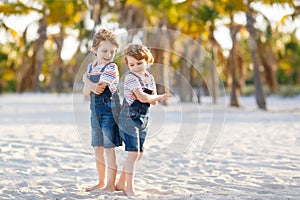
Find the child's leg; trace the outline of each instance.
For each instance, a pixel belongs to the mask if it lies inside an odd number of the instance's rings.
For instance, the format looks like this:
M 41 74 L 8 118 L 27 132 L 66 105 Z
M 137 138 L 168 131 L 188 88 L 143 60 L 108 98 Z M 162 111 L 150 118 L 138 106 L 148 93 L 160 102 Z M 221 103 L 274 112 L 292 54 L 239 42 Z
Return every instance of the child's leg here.
M 94 149 L 95 153 L 96 167 L 98 177 L 98 181 L 99 181 L 97 185 L 87 188 L 86 187 L 86 191 L 89 191 L 100 188 L 103 188 L 105 184 L 105 176 L 106 168 L 104 156 L 104 148 L 101 146 L 95 146 Z
M 117 171 L 117 167 L 116 156 L 115 148 L 105 148 L 106 161 L 107 165 L 107 183 L 105 189 L 104 187 L 102 192 L 111 192 L 116 190 L 115 187 L 115 183 Z
M 120 176 L 115 186 L 116 190 L 121 191 L 125 191 L 126 185 L 126 178 L 125 167 L 125 163 L 124 165 L 121 172 Z M 142 157 L 143 153 L 141 151 L 138 155 L 136 162 L 140 160 Z
M 125 168 L 125 164 L 122 168 L 122 170 L 118 180 L 115 186 L 116 190 L 119 191 L 125 191 L 126 185 L 126 179 Z
M 125 194 L 128 196 L 133 196 L 135 195 L 134 180 L 134 170 L 136 161 L 138 157 L 138 152 L 132 151 L 130 151 L 129 150 L 127 159 L 124 165 L 126 176 L 126 184 Z
M 143 154 L 143 152 L 139 152 L 137 160 L 138 161 L 142 158 Z

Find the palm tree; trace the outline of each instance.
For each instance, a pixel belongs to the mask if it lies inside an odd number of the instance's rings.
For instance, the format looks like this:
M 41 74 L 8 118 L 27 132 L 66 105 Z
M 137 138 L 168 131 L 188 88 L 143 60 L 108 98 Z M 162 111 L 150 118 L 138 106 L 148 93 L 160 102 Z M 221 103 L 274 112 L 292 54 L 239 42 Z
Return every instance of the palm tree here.
M 256 34 L 256 30 L 254 27 L 255 19 L 252 13 L 250 6 L 251 1 L 247 0 L 247 11 L 246 15 L 247 19 L 247 29 L 249 33 L 249 45 L 251 56 L 252 61 L 254 69 L 254 78 L 255 92 L 256 102 L 259 108 L 265 110 L 266 110 L 266 102 L 264 94 L 262 88 L 261 80 L 260 76 L 259 65 L 257 54 L 257 47 L 256 40 L 257 42 Z
M 299 44 L 299 42 L 295 35 L 295 31 L 291 34 L 291 38 L 289 42 L 285 45 L 286 49 L 286 57 L 283 62 L 285 62 L 287 59 L 292 68 L 295 68 L 295 71 L 297 71 L 297 81 L 299 85 L 300 83 L 300 69 L 299 65 L 300 61 L 299 56 L 298 57 L 300 51 Z M 281 2 L 283 3 L 287 3 L 292 9 L 293 7 L 293 12 L 282 17 L 282 18 L 277 25 L 275 29 L 275 32 L 277 32 L 279 27 L 285 24 L 285 22 L 289 19 L 295 20 L 296 19 L 300 16 L 300 5 L 295 5 L 294 1 L 290 0 L 286 1 L 288 2 Z M 296 28 L 296 29 L 300 29 L 298 28 L 300 27 Z
M 300 51 L 300 46 L 299 41 L 296 36 L 294 31 L 290 36 L 290 40 L 285 43 L 284 48 L 284 54 L 282 55 L 281 62 L 282 65 L 285 66 L 283 70 L 285 71 L 288 77 L 288 82 L 287 82 L 289 85 L 300 84 L 300 59 L 299 55 Z
M 23 40 L 27 42 L 20 50 L 21 57 L 21 62 L 17 62 L 18 66 L 17 69 L 20 68 L 20 72 L 17 77 L 18 91 L 22 92 L 27 90 L 40 91 L 40 84 L 39 77 L 44 63 L 50 63 L 50 61 L 45 61 L 44 57 L 45 51 L 44 44 L 49 38 L 54 40 L 56 44 L 56 66 L 52 66 L 46 65 L 46 67 L 51 67 L 53 72 L 59 71 L 52 74 L 52 83 L 58 82 L 58 91 L 61 91 L 62 87 L 63 68 L 64 64 L 61 58 L 61 53 L 63 41 L 66 34 L 65 31 L 66 27 L 72 26 L 80 21 L 84 17 L 85 5 L 84 1 L 77 1 L 73 0 L 68 2 L 60 1 L 44 1 L 46 2 L 36 1 L 36 3 L 40 3 L 42 8 L 38 9 L 34 7 L 28 7 L 19 1 L 0 5 L 0 12 L 8 16 L 12 14 L 19 15 L 25 15 L 31 12 L 37 12 L 42 16 L 38 21 L 38 38 L 31 43 L 26 40 L 26 28 L 23 34 L 25 36 Z M 51 35 L 50 38 L 47 34 L 47 28 L 52 25 L 58 25 L 60 28 L 60 33 L 56 35 Z
M 42 18 L 39 22 L 40 28 L 39 26 L 38 33 L 39 37 L 34 43 L 29 43 L 26 39 L 27 28 L 25 29 L 23 34 L 20 35 L 23 37 L 16 36 L 14 37 L 16 41 L 20 48 L 19 49 L 15 64 L 15 69 L 20 69 L 17 75 L 17 91 L 22 92 L 26 90 L 32 90 L 32 89 L 36 90 L 38 87 L 38 78 L 43 58 L 43 45 L 45 41 L 45 35 L 46 31 L 45 30 L 46 26 L 45 19 Z M 44 9 L 40 10 L 36 8 L 27 6 L 18 0 L 17 2 L 11 2 L 4 4 L 0 4 L 0 12 L 5 16 L 16 15 L 20 16 L 29 14 L 31 12 L 43 13 Z M 33 55 L 28 55 L 29 49 L 32 49 Z M 3 26 L 7 27 L 3 21 L 2 22 Z M 15 35 L 18 34 L 14 31 Z
M 239 48 L 238 44 L 237 37 L 236 37 L 241 27 L 242 26 L 234 24 L 233 20 L 231 20 L 230 28 L 230 32 L 232 43 L 232 47 L 228 60 L 229 67 L 232 81 L 231 86 L 230 105 L 232 106 L 239 107 L 240 105 L 239 99 L 241 87 L 240 81 L 238 79 L 238 74 L 237 76 L 238 68 L 241 67 L 242 67 L 242 63 L 238 61 L 242 60 L 240 59 L 239 58 Z
M 54 42 L 56 51 L 55 56 L 55 65 L 51 66 L 52 79 L 55 81 L 52 81 L 52 90 L 56 90 L 57 92 L 61 92 L 64 88 L 63 84 L 68 83 L 69 77 L 73 77 L 73 74 L 66 74 L 69 70 L 64 66 L 68 66 L 64 62 L 61 56 L 64 40 L 68 36 L 67 32 L 68 28 L 72 28 L 80 25 L 86 14 L 87 10 L 87 6 L 83 0 L 80 1 L 73 0 L 69 1 L 51 1 L 47 2 L 46 7 L 50 11 L 47 17 L 47 21 L 50 27 L 54 25 L 60 28 L 58 33 L 49 35 L 48 38 Z
M 142 28 L 145 22 L 145 14 L 142 9 L 142 8 L 134 4 L 129 4 L 128 6 L 126 3 L 122 9 L 121 8 L 119 20 L 120 26 L 125 28 L 127 30 L 128 34 L 127 39 L 127 43 L 132 43 L 133 41 L 134 36 L 142 29 L 139 28 Z M 123 74 L 128 70 L 126 65 L 124 63 L 121 70 L 123 73 Z
M 211 56 L 213 62 L 209 62 L 207 66 L 210 70 L 210 78 L 206 81 L 212 97 L 213 103 L 216 103 L 219 92 L 219 82 L 217 70 L 217 66 L 220 66 L 224 64 L 224 57 L 222 53 L 222 49 L 221 46 L 216 39 L 214 35 L 215 28 L 215 22 L 220 16 L 219 10 L 216 7 L 216 1 L 210 1 L 208 0 L 204 2 L 194 1 L 188 1 L 186 4 L 188 5 L 187 8 L 183 14 L 187 13 L 188 17 L 184 17 L 189 21 L 186 21 L 187 27 L 187 34 L 191 36 L 196 39 L 201 35 L 208 35 L 208 38 L 202 37 L 203 41 L 207 48 L 210 52 Z
M 266 110 L 266 102 L 262 88 L 259 66 L 258 55 L 260 56 L 263 65 L 266 71 L 267 81 L 269 84 L 271 91 L 273 92 L 277 90 L 277 82 L 275 76 L 275 70 L 277 62 L 274 57 L 271 46 L 267 43 L 263 44 L 258 40 L 257 36 L 257 32 L 254 27 L 255 19 L 253 15 L 253 10 L 250 5 L 254 1 L 250 0 L 246 1 L 247 10 L 246 14 L 247 20 L 247 29 L 250 35 L 249 42 L 250 51 L 253 64 L 254 68 L 254 77 L 255 91 L 256 101 L 259 108 Z M 292 1 L 274 0 L 262 1 L 262 3 L 271 5 L 275 3 L 279 3 L 282 4 L 287 3 L 291 5 L 294 5 Z M 267 31 L 271 29 L 268 27 Z
M 155 60 L 155 62 L 151 70 L 151 71 L 155 78 L 157 83 L 157 89 L 158 93 L 168 92 L 169 80 L 169 76 L 168 67 L 170 63 L 170 52 L 168 52 L 171 48 L 171 44 L 173 43 L 172 38 L 173 38 L 169 31 L 165 31 L 170 25 L 168 20 L 166 19 L 168 15 L 168 9 L 173 6 L 172 1 L 145 1 L 142 5 L 139 1 L 135 2 L 133 1 L 129 4 L 126 3 L 121 16 L 120 23 L 125 26 L 129 33 L 128 38 L 128 42 L 132 42 L 133 36 L 137 34 L 140 31 L 142 31 L 144 35 L 144 41 L 146 46 L 150 47 Z M 141 27 L 149 25 L 157 28 L 143 28 Z
M 264 73 L 266 81 L 270 89 L 271 93 L 275 93 L 278 89 L 278 83 L 276 77 L 276 73 L 278 66 L 278 62 L 275 57 L 274 51 L 272 47 L 274 43 L 274 35 L 272 32 L 271 24 L 269 20 L 263 13 L 258 12 L 255 14 L 260 14 L 264 19 L 267 25 L 266 30 L 262 31 L 257 30 L 258 37 L 257 38 L 257 48 L 260 61 L 261 64 L 264 68 Z
M 244 80 L 243 65 L 243 60 L 240 52 L 240 48 L 237 36 L 242 28 L 243 30 L 243 25 L 235 23 L 234 18 L 234 14 L 241 11 L 245 11 L 245 6 L 241 0 L 237 1 L 225 1 L 225 5 L 221 6 L 219 0 L 218 3 L 219 12 L 225 16 L 229 16 L 230 22 L 228 26 L 230 31 L 230 35 L 232 42 L 232 47 L 228 58 L 226 67 L 224 70 L 228 79 L 232 81 L 227 81 L 228 87 L 232 86 L 231 87 L 230 98 L 230 105 L 232 106 L 239 107 L 240 105 L 239 99 L 241 88 L 243 84 Z

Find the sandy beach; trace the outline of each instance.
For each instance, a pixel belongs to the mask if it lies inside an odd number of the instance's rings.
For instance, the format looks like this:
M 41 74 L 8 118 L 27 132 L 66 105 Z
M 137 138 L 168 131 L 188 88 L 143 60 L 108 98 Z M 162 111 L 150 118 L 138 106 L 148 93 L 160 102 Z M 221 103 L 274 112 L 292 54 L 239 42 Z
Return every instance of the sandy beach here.
M 143 158 L 137 165 L 136 184 L 137 196 L 131 199 L 275 199 L 300 199 L 300 97 L 286 98 L 274 96 L 267 98 L 268 112 L 257 109 L 254 97 L 241 97 L 243 107 L 239 109 L 228 107 L 228 97 L 219 100 L 218 105 L 212 105 L 208 99 L 204 99 L 201 105 L 189 103 L 179 103 L 175 97 L 170 101 L 168 106 L 159 105 L 152 108 L 151 124 Z M 85 193 L 84 188 L 96 183 L 97 179 L 93 152 L 90 146 L 88 102 L 81 95 L 63 94 L 2 94 L 0 98 L 0 199 L 59 199 L 128 199 L 121 191 L 104 194 L 95 191 Z M 124 146 L 117 148 L 118 163 L 121 167 L 125 157 Z

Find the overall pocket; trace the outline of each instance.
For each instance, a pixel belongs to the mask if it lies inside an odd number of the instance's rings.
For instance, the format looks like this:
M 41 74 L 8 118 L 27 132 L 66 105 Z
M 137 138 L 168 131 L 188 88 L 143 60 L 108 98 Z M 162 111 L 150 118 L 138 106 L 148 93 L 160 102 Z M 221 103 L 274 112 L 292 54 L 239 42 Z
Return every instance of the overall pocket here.
M 140 113 L 139 108 L 129 107 L 129 115 L 131 119 L 136 119 Z
M 110 99 L 105 99 L 104 97 L 103 102 L 103 104 L 105 108 L 108 112 L 112 112 L 111 101 Z

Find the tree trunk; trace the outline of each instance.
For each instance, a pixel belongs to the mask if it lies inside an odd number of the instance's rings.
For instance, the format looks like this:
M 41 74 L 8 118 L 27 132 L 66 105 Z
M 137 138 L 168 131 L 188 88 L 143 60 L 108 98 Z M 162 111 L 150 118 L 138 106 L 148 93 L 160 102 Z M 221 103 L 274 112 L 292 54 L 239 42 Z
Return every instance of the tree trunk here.
M 202 77 L 202 61 L 203 63 L 201 48 L 202 40 L 201 36 L 198 36 L 197 43 L 198 41 L 197 46 L 195 51 L 194 62 L 193 61 L 195 68 L 196 66 L 197 74 L 197 80 L 196 85 L 197 83 L 197 89 L 196 93 L 197 97 L 197 102 L 200 103 L 201 103 L 201 95 Z
M 190 95 L 192 92 L 191 84 L 190 79 L 190 63 L 189 63 L 191 59 L 191 45 L 192 45 L 190 40 L 187 40 L 184 45 L 184 49 L 183 58 L 181 59 L 180 72 L 181 77 L 180 78 L 180 84 L 179 82 L 180 88 L 180 101 L 183 102 L 189 102 L 190 100 Z
M 127 30 L 128 34 L 127 39 L 127 43 L 132 43 L 135 35 L 140 31 L 144 31 L 143 30 L 138 28 L 143 27 L 144 21 L 145 20 L 144 13 L 142 10 L 131 4 L 132 5 L 130 5 L 123 7 L 122 6 L 121 15 L 119 21 L 120 24 Z M 128 71 L 128 68 L 126 64 L 124 64 L 121 69 L 120 73 L 124 73 L 123 74 Z M 145 38 L 145 30 L 143 34 L 144 38 Z M 146 29 L 145 29 L 146 31 L 148 30 Z
M 232 48 L 230 52 L 229 61 L 228 63 L 232 80 L 231 86 L 230 105 L 236 107 L 240 107 L 239 99 L 240 93 L 240 85 L 237 79 L 237 75 L 238 61 L 237 62 L 238 56 L 238 49 L 236 36 L 239 31 L 240 27 L 239 26 L 235 26 L 232 20 L 232 24 L 230 26 L 230 31 L 232 43 Z
M 29 58 L 27 55 L 23 55 L 22 62 L 20 72 L 18 73 L 17 80 L 17 91 L 19 92 L 23 92 L 28 90 L 32 90 L 33 86 L 34 78 L 34 72 L 35 74 L 34 67 L 35 55 Z M 23 53 L 26 54 L 26 52 Z
M 55 65 L 52 65 L 55 67 L 54 71 L 56 71 L 56 80 L 55 78 L 56 86 L 56 90 L 58 93 L 62 92 L 63 88 L 63 75 L 64 63 L 61 57 L 62 47 L 63 47 L 64 35 L 64 30 L 61 26 L 60 31 L 61 32 L 54 36 L 54 41 L 56 45 L 56 56 L 55 61 L 56 59 Z
M 44 8 L 43 16 L 41 20 L 39 22 L 39 27 L 38 31 L 39 37 L 37 41 L 37 45 L 36 56 L 34 65 L 35 69 L 34 77 L 33 90 L 35 91 L 39 91 L 40 89 L 40 85 L 39 76 L 41 72 L 43 60 L 44 60 L 44 44 L 47 39 L 47 34 L 46 32 L 47 28 L 46 15 L 45 10 Z
M 232 106 L 236 107 L 240 107 L 239 98 L 239 91 L 236 79 L 236 65 L 234 61 L 235 60 L 234 55 L 231 56 L 234 56 L 228 59 L 232 60 L 229 62 L 231 71 L 230 69 L 232 80 L 231 87 L 230 104 Z
M 102 0 L 89 0 L 89 7 L 90 13 L 90 17 L 94 22 L 94 27 L 97 27 L 95 26 L 101 23 L 101 10 L 102 10 L 104 6 L 102 5 L 104 4 Z
M 155 63 L 154 64 L 151 72 L 155 78 L 156 82 L 157 92 L 159 94 L 165 93 L 169 93 L 169 73 L 170 55 L 169 51 L 171 42 L 170 41 L 170 36 L 168 35 L 168 31 L 161 28 L 157 28 L 156 32 L 150 34 L 150 39 L 154 45 L 154 47 L 152 51 L 154 58 Z M 164 105 L 167 105 L 167 102 L 163 102 Z M 148 46 L 152 44 L 150 42 Z
M 210 64 L 211 80 L 211 87 L 210 89 L 213 102 L 213 104 L 216 104 L 217 102 L 217 90 L 216 86 L 217 88 L 216 77 L 217 76 L 216 73 L 217 73 L 216 70 L 215 62 L 216 56 L 216 52 L 215 52 L 216 50 L 214 45 L 212 42 L 212 62 Z
M 262 87 L 260 76 L 259 65 L 257 55 L 256 36 L 256 31 L 254 27 L 254 24 L 255 20 L 250 9 L 249 1 L 248 0 L 247 9 L 247 15 L 246 13 L 247 21 L 247 29 L 249 33 L 250 36 L 249 41 L 249 46 L 251 54 L 251 58 L 253 63 L 254 69 L 254 76 L 255 92 L 256 102 L 259 108 L 262 109 L 266 110 L 266 103 Z
M 264 44 L 260 41 L 258 41 L 258 49 L 261 61 L 263 66 L 264 66 L 265 72 L 266 80 L 270 89 L 271 93 L 274 93 L 278 91 L 278 84 L 276 76 L 277 63 L 275 59 L 274 54 L 270 45 L 268 44 Z
M 18 76 L 17 92 L 23 92 L 28 90 L 39 91 L 40 89 L 40 85 L 39 76 L 41 72 L 43 60 L 44 60 L 44 44 L 47 39 L 46 28 L 47 30 L 46 15 L 45 11 L 43 12 L 43 16 L 39 21 L 39 26 L 38 31 L 39 37 L 34 43 L 32 46 L 33 50 L 32 51 L 34 52 L 32 56 L 30 58 L 25 51 L 22 60 L 22 66 L 20 74 Z
M 211 71 L 211 84 L 212 82 L 211 88 L 211 92 L 213 103 L 214 104 L 218 103 L 217 102 L 217 98 L 219 93 L 218 82 L 217 64 L 218 56 L 219 56 L 218 51 L 219 44 L 217 42 L 213 34 L 215 29 L 214 22 L 212 22 L 212 24 L 210 27 L 210 33 L 209 40 L 211 44 L 212 60 L 214 62 L 212 62 L 210 67 Z
M 193 72 L 194 70 L 191 64 L 190 63 L 186 63 L 190 66 L 188 67 L 189 71 L 189 81 L 191 89 L 191 91 L 189 95 L 189 102 L 193 102 L 194 93 L 193 88 Z
M 300 69 L 298 67 L 297 72 L 297 84 L 300 85 Z

